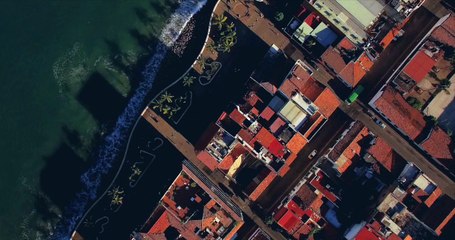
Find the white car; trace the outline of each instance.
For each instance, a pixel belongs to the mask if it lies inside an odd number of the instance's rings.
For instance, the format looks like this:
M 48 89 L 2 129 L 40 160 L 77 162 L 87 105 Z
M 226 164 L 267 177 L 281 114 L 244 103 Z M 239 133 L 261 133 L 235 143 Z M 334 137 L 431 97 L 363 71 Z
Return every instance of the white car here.
M 376 124 L 380 126 L 381 128 L 385 129 L 386 127 L 386 125 L 380 120 L 376 118 L 375 120 L 374 120 Z
M 316 148 L 315 150 L 314 150 L 309 154 L 308 159 L 310 159 L 310 160 L 314 158 L 316 156 L 317 152 Z

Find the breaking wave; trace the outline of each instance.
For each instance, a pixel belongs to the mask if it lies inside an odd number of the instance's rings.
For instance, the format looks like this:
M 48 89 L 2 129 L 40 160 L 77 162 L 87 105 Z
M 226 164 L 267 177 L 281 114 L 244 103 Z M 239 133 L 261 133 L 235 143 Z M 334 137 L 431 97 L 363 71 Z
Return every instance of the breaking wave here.
M 96 161 L 93 166 L 89 169 L 80 177 L 83 185 L 83 191 L 78 193 L 76 197 L 65 210 L 64 217 L 53 233 L 50 239 L 68 239 L 86 210 L 88 204 L 96 199 L 99 187 L 103 176 L 107 174 L 115 160 L 118 159 L 118 156 L 127 139 L 132 126 L 142 110 L 147 93 L 151 90 L 155 78 L 162 62 L 168 50 L 175 42 L 189 21 L 205 4 L 207 0 L 184 0 L 170 18 L 163 30 L 160 36 L 160 41 L 155 48 L 155 52 L 145 67 L 143 74 L 143 79 L 134 93 L 125 109 L 118 119 L 113 131 L 105 138 L 103 145 L 100 150 Z

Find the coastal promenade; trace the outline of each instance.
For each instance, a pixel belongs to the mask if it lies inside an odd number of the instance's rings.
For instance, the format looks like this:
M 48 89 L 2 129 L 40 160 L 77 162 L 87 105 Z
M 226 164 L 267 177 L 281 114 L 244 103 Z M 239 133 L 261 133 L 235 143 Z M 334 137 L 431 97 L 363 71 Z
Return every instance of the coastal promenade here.
M 169 123 L 151 109 L 147 107 L 141 114 L 144 119 L 148 122 L 172 144 L 176 147 L 187 160 L 191 162 L 213 182 L 220 185 L 229 186 L 228 180 L 219 172 L 208 173 L 204 164 L 197 158 L 194 146 L 181 134 L 174 129 Z M 261 218 L 254 213 L 247 202 L 236 196 L 232 196 L 231 200 L 238 205 L 247 216 L 265 232 L 274 239 L 286 239 L 281 234 L 273 230 L 263 222 Z

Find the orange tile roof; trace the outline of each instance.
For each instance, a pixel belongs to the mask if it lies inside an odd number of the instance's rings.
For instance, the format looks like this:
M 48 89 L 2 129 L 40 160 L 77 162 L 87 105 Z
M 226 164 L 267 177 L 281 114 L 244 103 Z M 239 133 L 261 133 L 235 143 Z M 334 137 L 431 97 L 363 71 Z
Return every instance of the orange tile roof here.
M 429 196 L 425 201 L 425 204 L 429 207 L 431 207 L 436 200 L 442 195 L 442 191 L 438 186 Z
M 287 159 L 286 158 L 285 164 L 289 166 L 297 159 L 297 154 L 293 153 L 291 153 Z
M 292 153 L 297 154 L 300 152 L 307 143 L 307 140 L 303 138 L 302 134 L 296 133 L 289 141 L 286 146 Z
M 239 131 L 238 136 L 240 136 L 241 137 L 243 141 L 248 142 L 250 142 L 254 137 L 254 135 L 251 131 L 250 133 L 247 129 L 243 129 L 243 128 Z
M 347 50 L 353 50 L 357 47 L 346 37 L 345 37 L 338 43 L 337 47 L 339 48 L 343 48 Z
M 341 173 L 345 172 L 353 162 L 353 160 L 359 156 L 362 150 L 362 148 L 360 144 L 364 138 L 368 136 L 369 134 L 368 130 L 365 126 L 361 131 L 351 142 L 344 150 L 342 154 L 344 157 L 346 161 L 340 166 L 338 166 L 338 171 Z
M 256 201 L 259 197 L 267 188 L 270 184 L 276 177 L 277 175 L 275 172 L 271 171 L 270 171 L 266 178 L 262 181 L 250 195 L 249 197 L 252 201 Z
M 308 139 L 311 134 L 317 129 L 319 129 L 319 125 L 326 119 L 323 115 L 320 115 L 308 130 L 305 132 L 304 137 Z
M 206 151 L 202 151 L 197 154 L 198 159 L 203 163 L 212 171 L 214 171 L 216 168 L 218 164 L 217 160 L 213 157 Z
M 375 145 L 374 145 L 369 149 L 369 153 L 382 165 L 390 172 L 393 172 L 394 168 L 393 154 L 392 149 L 382 138 L 377 138 Z
M 411 138 L 414 139 L 422 132 L 426 124 L 425 120 L 422 113 L 418 110 L 414 108 L 406 102 L 404 98 L 400 95 L 398 91 L 389 86 L 384 89 L 384 91 L 380 98 L 375 101 L 376 108 L 380 111 L 405 133 Z
M 433 129 L 433 131 L 428 139 L 421 144 L 424 149 L 433 157 L 437 159 L 443 164 L 450 169 L 453 169 L 455 166 L 455 162 L 452 155 L 452 140 L 450 136 L 446 132 L 440 128 L 436 128 L 438 129 Z
M 328 88 L 326 88 L 318 97 L 314 102 L 314 104 L 318 107 L 320 112 L 325 115 L 325 117 L 329 118 L 338 107 L 340 104 L 340 102 L 335 94 Z
M 225 156 L 225 157 L 222 161 L 218 166 L 218 168 L 224 171 L 228 171 L 236 159 L 242 154 L 246 153 L 247 151 L 243 146 L 243 145 L 239 143 L 239 144 L 236 145 L 229 154 Z
M 169 218 L 168 220 L 168 215 L 167 211 L 164 211 L 159 218 L 154 224 L 151 228 L 147 233 L 148 234 L 155 234 L 164 233 L 166 230 L 170 225 Z
M 355 87 L 371 68 L 374 64 L 368 57 L 364 52 L 359 58 L 357 61 L 348 63 L 344 69 L 340 72 L 339 73 L 340 77 L 351 86 Z
M 290 168 L 289 166 L 285 164 L 285 165 L 282 166 L 278 172 L 278 175 L 282 177 L 287 174 L 287 173 L 290 169 Z

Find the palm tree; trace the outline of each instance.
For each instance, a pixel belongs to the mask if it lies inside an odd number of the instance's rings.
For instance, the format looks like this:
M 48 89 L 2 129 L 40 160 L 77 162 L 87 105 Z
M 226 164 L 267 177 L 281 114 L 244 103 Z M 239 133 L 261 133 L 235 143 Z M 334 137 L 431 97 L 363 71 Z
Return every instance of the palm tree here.
M 194 83 L 195 77 L 193 76 L 185 76 L 183 80 L 183 86 L 188 87 L 189 87 Z
M 164 99 L 155 99 L 152 101 L 153 107 L 151 108 L 155 109 L 159 109 L 157 110 L 162 111 L 164 101 L 162 100 Z
M 167 116 L 168 115 L 169 115 L 172 109 L 171 106 L 167 105 L 165 105 L 162 110 L 162 113 Z
M 215 17 L 213 19 L 213 24 L 218 27 L 219 31 L 220 30 L 222 29 L 224 24 L 226 23 L 227 19 L 227 17 L 222 14 L 220 15 L 215 15 Z
M 230 24 L 226 25 L 226 30 L 229 32 L 236 32 L 234 31 L 235 25 L 232 21 Z
M 161 100 L 164 102 L 172 103 L 173 101 L 174 96 L 170 94 L 167 91 L 165 92 L 161 95 Z
M 109 205 L 114 206 L 119 206 L 123 204 L 123 196 L 114 196 L 111 201 L 111 204 Z
M 112 189 L 113 190 L 108 191 L 108 195 L 111 196 L 116 196 L 121 195 L 125 192 L 118 186 L 117 186 Z
M 132 171 L 132 176 L 137 176 L 141 175 L 142 171 L 135 165 L 133 165 L 131 169 Z
M 316 44 L 315 40 L 311 39 L 309 39 L 309 40 L 305 42 L 305 45 L 310 48 L 316 45 Z

